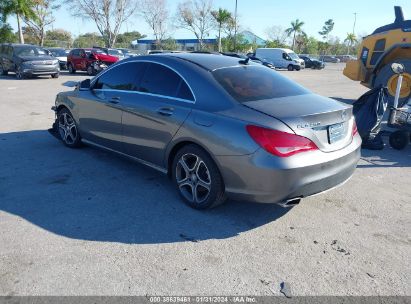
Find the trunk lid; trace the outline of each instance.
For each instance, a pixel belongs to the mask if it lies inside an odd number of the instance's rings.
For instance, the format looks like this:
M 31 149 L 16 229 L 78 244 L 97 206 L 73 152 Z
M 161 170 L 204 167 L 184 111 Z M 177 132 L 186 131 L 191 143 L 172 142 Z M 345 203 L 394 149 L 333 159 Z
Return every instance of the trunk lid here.
M 352 139 L 353 117 L 352 110 L 352 106 L 342 103 L 332 99 L 313 94 L 304 94 L 302 95 L 284 97 L 272 99 L 244 102 L 243 105 L 280 120 L 286 124 L 298 135 L 306 137 L 313 141 L 317 145 L 319 149 L 325 152 L 330 152 L 344 148 L 351 143 Z

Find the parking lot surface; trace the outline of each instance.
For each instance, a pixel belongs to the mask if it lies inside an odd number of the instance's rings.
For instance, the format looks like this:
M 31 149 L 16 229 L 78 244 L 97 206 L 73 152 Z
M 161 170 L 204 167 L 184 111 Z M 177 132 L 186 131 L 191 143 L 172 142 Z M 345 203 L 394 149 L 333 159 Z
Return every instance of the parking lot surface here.
M 292 295 L 411 295 L 411 145 L 402 151 L 395 151 L 388 146 L 382 151 L 362 151 L 363 156 L 353 177 L 344 185 L 326 193 L 305 199 L 293 209 L 284 209 L 278 206 L 229 201 L 221 207 L 203 212 L 193 210 L 182 203 L 168 178 L 160 173 L 112 154 L 88 147 L 76 150 L 67 148 L 47 131 L 54 119 L 51 107 L 58 91 L 71 90 L 77 81 L 86 78 L 85 74 L 70 75 L 63 72 L 59 79 L 42 78 L 17 81 L 13 75 L 0 78 L 0 295 L 280 295 L 280 283 L 287 282 Z M 367 89 L 341 75 L 343 65 L 331 64 L 321 71 L 307 69 L 299 72 L 281 72 L 319 94 L 347 102 L 357 99 Z

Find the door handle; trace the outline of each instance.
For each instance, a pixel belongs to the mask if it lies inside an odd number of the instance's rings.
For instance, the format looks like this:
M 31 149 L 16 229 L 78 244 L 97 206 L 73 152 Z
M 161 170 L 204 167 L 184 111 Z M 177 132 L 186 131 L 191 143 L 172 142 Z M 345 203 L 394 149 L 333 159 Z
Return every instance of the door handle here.
M 120 97 L 113 97 L 109 99 L 109 102 L 113 104 L 118 104 L 120 101 Z
M 157 113 L 161 114 L 159 115 L 167 116 L 171 116 L 173 113 L 174 109 L 172 108 L 159 108 L 157 111 Z

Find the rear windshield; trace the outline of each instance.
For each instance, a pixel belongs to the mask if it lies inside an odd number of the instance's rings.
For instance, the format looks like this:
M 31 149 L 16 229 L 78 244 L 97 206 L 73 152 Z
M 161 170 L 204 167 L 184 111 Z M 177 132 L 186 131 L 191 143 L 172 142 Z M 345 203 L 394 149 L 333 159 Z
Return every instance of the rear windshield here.
M 244 102 L 298 95 L 311 93 L 306 89 L 278 73 L 266 67 L 252 66 L 233 67 L 218 69 L 212 72 L 213 76 L 219 83 L 233 98 L 239 102 Z

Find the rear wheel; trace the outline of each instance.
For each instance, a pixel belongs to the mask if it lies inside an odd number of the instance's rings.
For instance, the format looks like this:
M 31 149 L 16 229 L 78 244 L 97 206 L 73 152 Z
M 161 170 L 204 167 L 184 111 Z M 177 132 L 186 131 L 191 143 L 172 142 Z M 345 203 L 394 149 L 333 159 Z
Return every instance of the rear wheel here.
M 68 66 L 69 73 L 74 74 L 76 71 L 72 65 L 73 64 L 69 63 Z
M 74 148 L 81 146 L 81 138 L 78 129 L 77 125 L 72 115 L 68 109 L 64 108 L 58 112 L 57 117 L 57 124 L 60 137 L 65 145 L 69 147 Z
M 403 75 L 403 79 L 400 93 L 399 106 L 404 105 L 411 96 L 411 59 L 399 59 L 385 65 L 378 73 L 375 80 L 374 87 L 381 85 L 388 88 L 388 101 L 391 106 L 394 100 L 399 76 L 392 71 L 391 66 L 392 63 L 395 62 L 403 64 L 405 68 L 405 72 Z
M 3 67 L 0 63 L 0 75 L 6 76 L 8 73 L 8 71 L 3 69 Z
M 195 145 L 187 145 L 178 151 L 174 158 L 172 168 L 172 174 L 173 180 L 181 196 L 186 204 L 195 209 L 203 209 L 212 208 L 223 203 L 226 199 L 223 180 L 219 171 L 216 165 L 210 156 L 202 149 Z
M 293 65 L 289 64 L 291 65 L 288 65 L 288 69 L 287 67 L 288 71 L 293 71 L 294 69 Z
M 58 78 L 59 77 L 59 73 L 54 73 L 56 74 L 52 74 L 51 77 L 54 78 Z
M 406 131 L 396 131 L 392 133 L 389 138 L 389 142 L 391 147 L 397 150 L 401 150 L 405 148 L 410 142 L 410 133 Z

